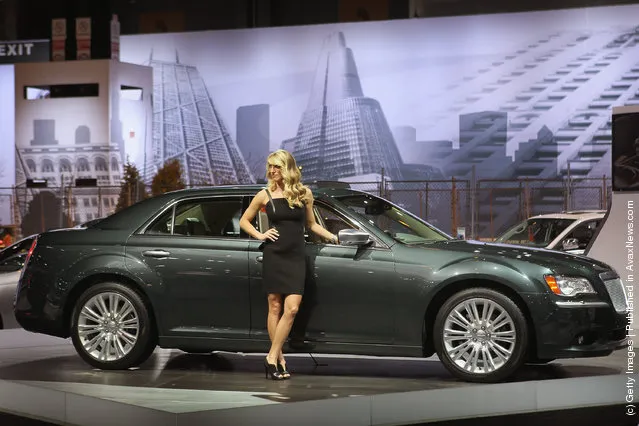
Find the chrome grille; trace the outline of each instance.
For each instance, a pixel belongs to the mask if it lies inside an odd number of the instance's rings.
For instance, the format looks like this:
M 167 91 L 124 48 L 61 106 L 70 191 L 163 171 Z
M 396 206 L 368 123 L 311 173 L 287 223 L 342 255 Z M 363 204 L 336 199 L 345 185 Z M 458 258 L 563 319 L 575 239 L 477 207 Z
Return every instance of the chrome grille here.
M 618 313 L 624 313 L 627 311 L 628 303 L 625 291 L 622 280 L 619 278 L 604 281 L 607 290 L 612 302 L 615 309 Z

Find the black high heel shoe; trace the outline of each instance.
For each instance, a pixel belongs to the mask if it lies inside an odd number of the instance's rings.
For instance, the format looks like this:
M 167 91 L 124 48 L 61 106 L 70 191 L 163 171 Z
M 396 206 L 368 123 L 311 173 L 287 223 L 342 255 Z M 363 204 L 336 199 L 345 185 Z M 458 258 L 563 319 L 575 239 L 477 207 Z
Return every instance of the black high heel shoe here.
M 285 366 L 278 362 L 277 366 L 278 370 L 284 379 L 287 379 L 291 377 L 290 372 L 288 372 Z
M 269 379 L 269 375 L 272 380 L 283 380 L 284 378 L 280 372 L 277 365 L 268 363 L 268 362 L 265 358 L 264 362 L 265 374 L 265 378 Z

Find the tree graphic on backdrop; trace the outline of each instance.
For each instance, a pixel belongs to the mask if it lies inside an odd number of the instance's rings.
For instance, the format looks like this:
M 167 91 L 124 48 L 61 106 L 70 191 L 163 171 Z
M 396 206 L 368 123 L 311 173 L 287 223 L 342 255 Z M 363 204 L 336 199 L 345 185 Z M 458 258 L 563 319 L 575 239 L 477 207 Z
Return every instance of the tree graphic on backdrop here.
M 117 205 L 115 209 L 116 212 L 121 210 L 144 199 L 148 196 L 145 184 L 144 183 L 141 178 L 140 173 L 136 166 L 130 162 L 127 157 L 127 161 L 123 168 L 124 173 Z
M 176 159 L 172 159 L 166 161 L 162 167 L 160 168 L 152 179 L 151 190 L 153 196 L 159 195 L 168 192 L 186 188 L 183 170 L 181 163 Z
M 31 235 L 53 229 L 64 227 L 68 223 L 68 219 L 62 208 L 61 200 L 53 193 L 49 191 L 40 191 L 35 193 L 33 198 L 29 203 L 27 214 L 23 217 L 21 225 L 22 235 Z

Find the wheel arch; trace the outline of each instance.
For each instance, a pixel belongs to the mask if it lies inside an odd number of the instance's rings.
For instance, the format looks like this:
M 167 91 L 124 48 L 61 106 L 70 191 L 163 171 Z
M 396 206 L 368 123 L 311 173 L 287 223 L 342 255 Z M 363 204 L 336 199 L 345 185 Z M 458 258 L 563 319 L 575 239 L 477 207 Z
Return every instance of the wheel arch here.
M 467 278 L 452 282 L 442 287 L 434 296 L 428 305 L 424 315 L 422 340 L 423 344 L 423 354 L 427 357 L 432 356 L 435 352 L 433 337 L 435 320 L 440 308 L 448 298 L 461 291 L 471 288 L 485 288 L 500 292 L 511 299 L 521 310 L 524 315 L 528 329 L 528 344 L 527 357 L 537 354 L 537 341 L 535 328 L 531 313 L 523 298 L 511 287 L 503 283 L 493 280 L 483 278 L 477 279 Z
M 150 315 L 151 323 L 154 333 L 158 334 L 158 320 L 155 311 L 148 295 L 143 289 L 140 284 L 131 278 L 124 275 L 113 273 L 100 272 L 85 277 L 74 285 L 69 294 L 66 301 L 63 312 L 63 320 L 65 337 L 70 337 L 70 332 L 73 312 L 80 297 L 86 290 L 95 285 L 106 282 L 114 282 L 125 285 L 137 293 L 142 299 Z

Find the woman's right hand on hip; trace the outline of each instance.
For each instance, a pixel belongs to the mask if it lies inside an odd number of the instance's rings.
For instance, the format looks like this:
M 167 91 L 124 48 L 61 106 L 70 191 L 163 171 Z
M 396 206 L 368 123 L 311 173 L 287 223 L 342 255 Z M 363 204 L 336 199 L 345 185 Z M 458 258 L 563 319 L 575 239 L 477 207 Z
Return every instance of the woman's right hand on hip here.
M 276 229 L 275 228 L 271 228 L 262 234 L 260 240 L 264 241 L 268 239 L 268 240 L 275 241 L 277 240 L 279 235 Z

